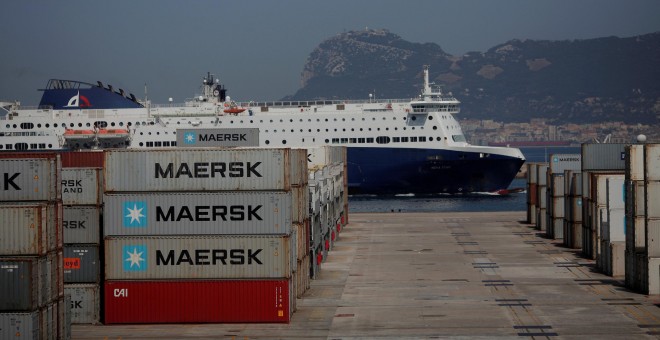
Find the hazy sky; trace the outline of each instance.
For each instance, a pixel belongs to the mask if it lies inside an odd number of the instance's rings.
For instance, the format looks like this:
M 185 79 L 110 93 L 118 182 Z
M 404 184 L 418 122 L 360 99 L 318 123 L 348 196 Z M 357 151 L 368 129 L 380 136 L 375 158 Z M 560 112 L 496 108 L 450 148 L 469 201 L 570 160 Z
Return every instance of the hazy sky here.
M 165 102 L 170 96 L 178 103 L 198 92 L 202 77 L 209 71 L 219 76 L 233 98 L 239 100 L 275 100 L 295 92 L 300 87 L 300 75 L 307 57 L 320 42 L 344 31 L 368 28 L 385 28 L 409 41 L 438 43 L 447 53 L 459 55 L 469 51 L 482 51 L 511 39 L 546 39 L 551 40 L 584 39 L 608 36 L 626 37 L 660 31 L 660 0 L 425 0 L 340 0 L 326 1 L 304 0 L 244 0 L 238 1 L 198 0 L 29 1 L 3 0 L 0 10 L 0 100 L 19 100 L 24 105 L 36 105 L 42 94 L 36 90 L 44 87 L 49 78 L 73 79 L 94 83 L 98 80 L 132 92 L 140 98 L 144 97 L 144 83 L 148 85 L 149 97 L 155 102 Z

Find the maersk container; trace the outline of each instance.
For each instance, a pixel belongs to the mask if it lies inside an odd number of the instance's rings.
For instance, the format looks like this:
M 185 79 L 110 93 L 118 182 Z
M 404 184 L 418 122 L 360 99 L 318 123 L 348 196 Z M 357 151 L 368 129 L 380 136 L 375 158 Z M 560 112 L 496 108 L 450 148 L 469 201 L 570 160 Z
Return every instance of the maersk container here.
M 572 175 L 571 187 L 569 191 L 571 195 L 576 196 L 582 196 L 582 182 L 583 178 L 582 173 L 578 172 L 574 172 Z
M 292 186 L 307 185 L 307 158 L 305 149 L 188 149 L 184 152 L 177 150 L 105 150 L 104 184 L 106 192 L 193 191 L 240 190 L 289 190 Z
M 69 244 L 100 244 L 100 220 L 101 206 L 65 206 L 63 209 L 63 221 L 62 221 L 64 236 L 64 243 Z
M 98 284 L 66 284 L 64 288 L 65 295 L 70 296 L 70 304 L 65 307 L 69 310 L 71 317 L 71 323 L 76 324 L 96 324 L 100 322 L 100 288 Z
M 61 204 L 48 202 L 20 202 L 16 203 L 0 203 L 0 228 L 2 228 L 2 232 L 0 232 L 0 254 L 5 255 L 44 255 L 49 252 L 61 248 L 62 235 Z
M 291 239 L 287 236 L 210 236 L 161 236 L 139 237 L 106 237 L 105 242 L 105 277 L 109 280 L 177 279 L 224 279 L 289 278 L 292 272 L 291 255 Z
M 590 197 L 599 206 L 606 206 L 608 201 L 607 180 L 615 180 L 619 181 L 621 189 L 623 188 L 624 173 L 615 173 L 609 172 L 607 173 L 594 173 L 593 180 L 591 187 L 592 191 Z M 623 198 L 623 193 L 619 190 L 619 196 L 613 199 L 619 200 Z
M 321 168 L 327 165 L 337 164 L 345 162 L 346 156 L 346 147 L 330 146 L 322 146 L 320 147 L 315 147 L 307 148 L 308 160 L 308 164 L 309 168 Z
M 660 181 L 649 181 L 645 183 L 645 196 L 646 194 L 645 203 L 645 217 L 652 219 L 660 219 Z
M 645 173 L 644 180 L 648 182 L 653 181 L 660 181 L 660 144 L 648 144 L 644 146 L 644 171 Z
M 32 256 L 10 257 L 0 257 L 0 311 L 33 311 L 49 303 L 58 299 L 63 291 L 61 272 L 61 261 L 62 257 L 61 253 L 50 253 L 46 256 L 36 257 Z
M 299 191 L 297 187 L 291 192 L 222 192 L 208 193 L 158 192 L 154 193 L 108 194 L 104 196 L 104 236 L 153 235 L 260 235 L 266 234 L 283 235 L 290 234 L 293 214 L 292 201 L 301 197 L 293 194 Z M 305 203 L 297 201 L 296 206 L 301 207 Z
M 596 143 L 586 144 L 587 143 L 581 145 L 581 153 L 582 171 L 622 170 L 625 170 L 625 147 L 631 144 L 603 143 Z
M 293 311 L 291 306 L 292 280 L 232 280 L 158 281 L 106 281 L 104 290 L 105 302 L 105 324 L 202 323 L 289 323 Z
M 582 213 L 582 197 L 580 196 L 571 196 L 573 197 L 569 197 L 571 202 L 571 213 L 572 211 L 571 221 L 576 222 L 582 222 L 583 218 Z
M 64 205 L 98 205 L 102 204 L 102 191 L 101 186 L 102 176 L 101 169 L 85 168 L 63 168 L 61 173 L 62 177 L 61 181 L 62 201 Z
M 639 181 L 644 180 L 644 145 L 640 144 L 626 146 L 626 155 L 626 166 L 625 170 L 626 174 L 628 180 Z
M 581 167 L 581 154 L 550 154 L 549 172 L 552 174 L 563 174 L 565 170 L 580 171 Z
M 47 339 L 46 334 L 42 334 L 40 327 L 41 311 L 35 311 L 33 312 L 0 312 L 0 339 L 17 339 L 36 340 Z
M 95 244 L 69 244 L 64 246 L 64 283 L 95 283 L 99 282 L 100 273 L 99 246 Z
M 4 189 L 0 197 L 0 201 L 10 202 L 21 201 L 55 201 L 61 199 L 60 172 L 59 156 L 54 154 L 46 158 L 31 158 L 27 155 L 23 158 L 4 158 L 8 156 L 1 153 L 0 160 L 0 171 L 4 181 Z
M 607 205 L 608 209 L 625 209 L 625 179 L 623 175 L 620 176 L 612 177 L 607 178 L 606 183 L 607 201 Z

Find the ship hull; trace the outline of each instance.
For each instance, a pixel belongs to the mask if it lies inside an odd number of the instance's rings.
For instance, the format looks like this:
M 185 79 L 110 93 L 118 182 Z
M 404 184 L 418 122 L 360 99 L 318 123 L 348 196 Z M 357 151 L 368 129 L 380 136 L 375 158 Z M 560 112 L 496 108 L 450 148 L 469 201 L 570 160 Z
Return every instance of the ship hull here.
M 493 192 L 507 188 L 514 178 L 524 162 L 524 159 L 501 155 L 449 150 L 402 148 L 372 148 L 350 147 L 348 151 L 348 179 L 349 195 L 373 195 L 420 194 L 451 194 L 473 192 Z

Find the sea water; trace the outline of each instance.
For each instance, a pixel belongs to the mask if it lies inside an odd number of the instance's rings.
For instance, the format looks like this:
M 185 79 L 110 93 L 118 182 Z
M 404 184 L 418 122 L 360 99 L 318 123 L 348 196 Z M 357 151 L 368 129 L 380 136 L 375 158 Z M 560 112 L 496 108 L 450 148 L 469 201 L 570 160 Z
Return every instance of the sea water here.
M 442 195 L 417 197 L 413 195 L 402 195 L 393 197 L 369 196 L 349 196 L 349 212 L 450 212 L 505 211 L 526 211 L 526 191 L 503 195 L 488 193 L 477 193 L 453 195 Z M 529 148 L 520 148 L 527 162 L 547 162 L 551 154 L 559 153 L 566 154 L 580 154 L 580 147 L 531 147 Z M 513 179 L 509 188 L 526 188 L 526 179 Z

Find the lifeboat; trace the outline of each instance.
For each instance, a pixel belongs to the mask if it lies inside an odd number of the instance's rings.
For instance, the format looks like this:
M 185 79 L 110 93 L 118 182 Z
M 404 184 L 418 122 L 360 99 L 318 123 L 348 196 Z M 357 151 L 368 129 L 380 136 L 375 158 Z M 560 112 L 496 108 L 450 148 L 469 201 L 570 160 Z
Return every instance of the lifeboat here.
M 129 135 L 129 131 L 126 129 L 99 129 L 97 135 L 98 139 L 119 139 L 123 140 L 128 139 Z
M 233 107 L 229 107 L 231 108 L 224 109 L 224 111 L 225 113 L 237 115 L 237 114 L 241 113 L 246 110 L 245 108 Z
M 68 141 L 84 141 L 93 139 L 96 133 L 92 130 L 82 130 L 72 129 L 68 129 L 64 132 L 63 137 Z

